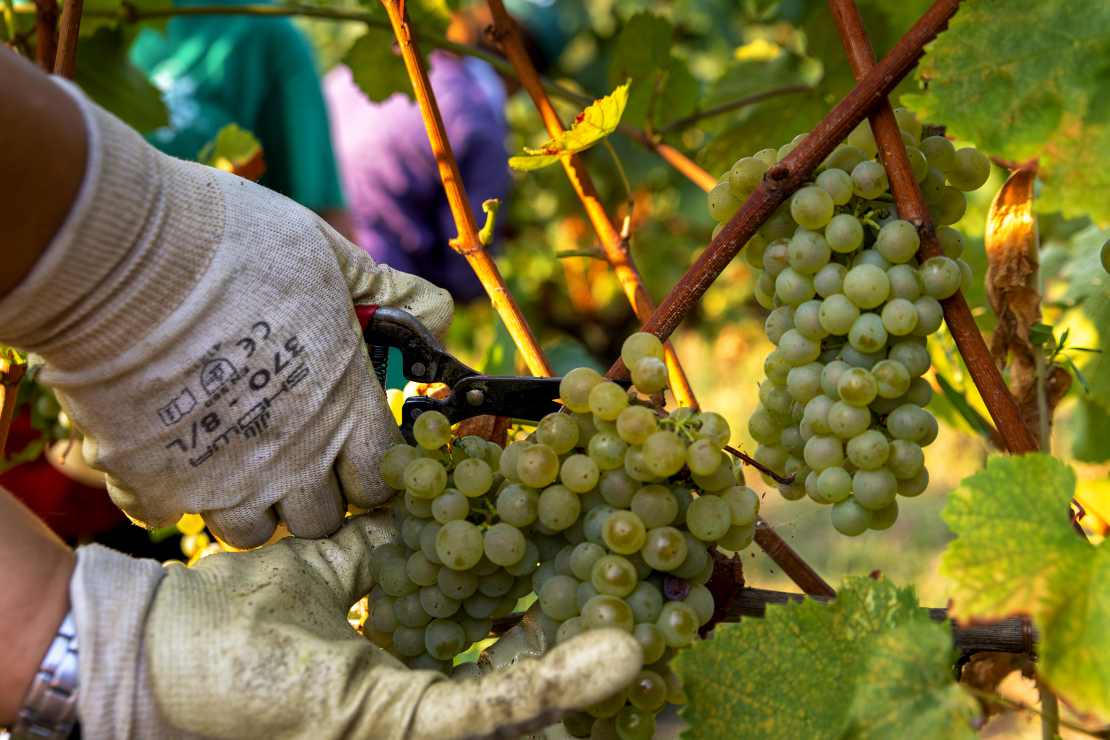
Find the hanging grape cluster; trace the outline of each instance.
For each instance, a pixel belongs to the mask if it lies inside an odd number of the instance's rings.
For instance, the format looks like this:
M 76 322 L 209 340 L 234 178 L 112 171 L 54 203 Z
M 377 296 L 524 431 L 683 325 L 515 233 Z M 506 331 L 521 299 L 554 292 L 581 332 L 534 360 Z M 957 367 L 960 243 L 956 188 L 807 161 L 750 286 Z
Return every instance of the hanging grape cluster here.
M 929 485 L 923 449 L 937 437 L 937 420 L 925 408 L 933 393 L 923 375 L 931 365 L 926 338 L 940 328 L 944 317 L 940 301 L 970 287 L 973 273 L 962 259 L 964 237 L 950 225 L 960 221 L 966 209 L 965 191 L 976 190 L 986 182 L 991 168 L 987 157 L 973 148 L 956 149 L 943 135 L 922 138 L 923 128 L 910 109 L 895 110 L 908 157 L 933 219 L 945 255 L 917 261 L 920 238 L 912 223 L 899 219 L 888 191 L 888 179 L 869 122 L 863 121 L 814 173 L 814 177 L 780 206 L 744 248 L 747 261 L 760 271 L 754 297 L 769 312 L 764 331 L 776 348 L 766 359 L 759 406 L 749 421 L 749 432 L 759 444 L 753 458 L 780 475 L 796 475 L 793 485 L 778 487 L 786 499 L 797 500 L 807 496 L 818 503 L 831 505 L 832 526 L 847 536 L 889 528 L 898 517 L 897 495 L 918 496 Z M 708 195 L 708 206 L 720 229 L 761 182 L 767 168 L 787 156 L 806 134 L 777 150 L 767 149 L 739 160 Z
M 674 651 L 690 645 L 714 614 L 714 598 L 705 586 L 713 571 L 712 545 L 734 552 L 752 544 L 760 501 L 754 490 L 738 484 L 733 461 L 722 451 L 730 436 L 729 424 L 721 415 L 681 408 L 667 415 L 658 394 L 668 384 L 662 344 L 653 335 L 640 333 L 627 339 L 621 352 L 638 392 L 630 392 L 587 368 L 572 370 L 561 382 L 560 393 L 569 413 L 553 413 L 540 421 L 533 436 L 502 449 L 473 436 L 452 442 L 449 421 L 437 412 L 424 412 L 413 425 L 418 447 L 398 445 L 386 453 L 380 469 L 387 484 L 406 491 L 390 515 L 402 541 L 376 549 L 369 565 L 377 582 L 363 634 L 412 666 L 448 670 L 452 658 L 489 634 L 493 617 L 508 614 L 520 598 L 535 591 L 542 611 L 541 626 L 549 642 L 561 643 L 591 629 L 616 628 L 632 634 L 644 648 L 644 669 L 626 690 L 564 720 L 571 735 L 646 740 L 654 733 L 654 716 L 669 703 L 686 703 L 681 682 L 667 667 Z

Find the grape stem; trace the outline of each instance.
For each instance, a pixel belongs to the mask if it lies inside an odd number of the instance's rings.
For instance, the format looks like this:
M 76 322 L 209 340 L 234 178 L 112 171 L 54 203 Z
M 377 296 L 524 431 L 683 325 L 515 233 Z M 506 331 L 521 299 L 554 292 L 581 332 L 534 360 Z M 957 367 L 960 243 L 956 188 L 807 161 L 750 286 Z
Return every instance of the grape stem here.
M 777 483 L 784 485 L 791 485 L 795 481 L 796 473 L 786 477 L 781 476 L 774 472 L 744 453 L 741 452 L 730 446 L 724 446 L 724 450 L 743 461 L 747 465 L 753 467 L 770 477 Z

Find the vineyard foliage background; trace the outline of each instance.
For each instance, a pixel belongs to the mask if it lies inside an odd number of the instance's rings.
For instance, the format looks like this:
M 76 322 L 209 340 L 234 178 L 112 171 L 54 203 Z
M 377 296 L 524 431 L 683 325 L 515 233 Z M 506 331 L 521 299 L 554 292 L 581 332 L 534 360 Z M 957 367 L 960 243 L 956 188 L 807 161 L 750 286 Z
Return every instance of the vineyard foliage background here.
M 1076 381 L 1056 411 L 1051 457 L 1001 461 L 982 432 L 986 410 L 944 329 L 932 348 L 936 394 L 930 408 L 942 421 L 941 439 L 928 450 L 931 490 L 906 505 L 895 528 L 847 540 L 827 526 L 827 511 L 809 501 L 789 505 L 770 490 L 762 514 L 830 582 L 880 569 L 889 580 L 847 580 L 834 609 L 809 603 L 769 612 L 768 618 L 723 629 L 712 650 L 692 651 L 680 660 L 689 676 L 707 675 L 741 691 L 766 691 L 764 736 L 883 737 L 888 722 L 913 717 L 920 737 L 963 737 L 978 707 L 952 686 L 944 629 L 924 622 L 915 605 L 943 606 L 953 596 L 960 617 L 995 617 L 1027 612 L 1047 634 L 1042 667 L 1052 684 L 1079 708 L 1110 716 L 1107 574 L 1098 526 L 1089 545 L 1072 536 L 1066 505 L 1072 494 L 1095 516 L 1110 523 L 1110 352 L 1070 351 L 1072 347 L 1110 350 L 1110 278 L 1098 262 L 1110 220 L 1110 114 L 1107 69 L 1110 58 L 1110 6 L 1098 0 L 968 0 L 917 68 L 891 95 L 958 139 L 1004 161 L 1040 160 L 1037 196 L 1045 318 L 1058 342 L 1066 333 Z M 509 10 L 557 37 L 562 49 L 547 76 L 591 99 L 630 82 L 623 121 L 650 132 L 718 175 L 739 158 L 809 131 L 855 84 L 830 12 L 824 0 L 559 0 L 552 2 L 517 1 Z M 581 257 L 558 260 L 553 252 L 594 246 L 594 235 L 560 167 L 514 173 L 513 194 L 501 212 L 502 238 L 495 248 L 498 265 L 559 374 L 582 364 L 604 371 L 618 355 L 621 340 L 639 325 L 606 263 Z M 769 349 L 748 263 L 739 258 L 719 279 L 672 339 L 704 407 L 721 412 L 731 421 L 734 447 L 753 450 L 745 422 L 755 408 L 762 361 Z M 631 249 L 655 300 L 661 300 L 708 243 L 715 223 L 706 210 L 705 192 L 619 132 L 609 138 L 635 191 Z M 141 28 L 166 21 L 120 22 L 121 17 L 170 7 L 170 0 L 86 0 L 75 80 L 89 95 L 143 133 L 169 121 L 158 90 L 127 60 L 127 49 Z M 342 61 L 374 101 L 412 91 L 388 27 L 301 17 L 297 21 L 315 43 L 322 70 Z M 484 299 L 460 308 L 445 343 L 458 357 L 491 374 L 525 373 L 504 327 Z M 968 211 L 958 227 L 968 239 L 964 256 L 977 278 L 967 297 L 980 328 L 989 335 L 996 321 L 986 301 L 984 234 L 987 210 L 1008 172 L 997 165 L 985 187 L 968 197 Z M 859 2 L 877 58 L 881 58 L 931 4 L 923 0 Z M 509 99 L 506 157 L 550 139 L 524 93 Z M 583 154 L 603 199 L 618 216 L 624 215 L 625 189 L 609 154 L 599 146 Z M 698 737 L 719 737 L 730 726 L 732 706 L 712 707 L 691 684 L 688 719 L 701 721 Z M 454 4 L 439 0 L 409 3 L 412 19 L 430 39 L 446 33 Z M 748 585 L 792 591 L 790 582 L 755 548 L 743 554 Z M 5 4 L 5 37 L 33 26 L 32 3 Z M 311 6 L 386 17 L 377 1 L 334 0 Z M 732 100 L 777 91 L 783 94 L 712 117 L 684 120 Z M 802 656 L 787 643 L 797 629 L 812 630 L 818 648 Z M 800 682 L 786 690 L 780 676 L 804 677 L 817 667 L 828 671 L 825 688 Z M 781 724 L 803 700 L 815 707 L 790 730 Z M 1009 574 L 974 572 L 999 562 L 1013 563 Z M 566 122 L 583 108 L 555 101 Z M 859 642 L 846 647 L 843 632 L 855 629 Z M 747 483 L 764 492 L 756 475 Z

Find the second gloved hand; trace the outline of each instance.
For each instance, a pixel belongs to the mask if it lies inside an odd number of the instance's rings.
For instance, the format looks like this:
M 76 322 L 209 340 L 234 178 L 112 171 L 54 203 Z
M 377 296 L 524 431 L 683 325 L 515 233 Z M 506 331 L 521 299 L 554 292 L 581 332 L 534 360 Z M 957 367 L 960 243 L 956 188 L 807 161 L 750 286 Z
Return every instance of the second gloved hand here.
M 591 631 L 535 659 L 522 659 L 480 678 L 453 681 L 434 671 L 411 671 L 353 630 L 346 621 L 348 608 L 372 587 L 368 561 L 375 545 L 395 538 L 384 512 L 354 517 L 331 539 L 313 541 L 289 538 L 251 553 L 224 553 L 205 557 L 192 568 L 131 559 L 96 545 L 78 549 L 78 565 L 71 588 L 80 644 L 80 718 L 87 737 L 178 738 L 188 733 L 239 740 L 362 738 L 373 740 L 453 740 L 515 737 L 555 722 L 566 713 L 601 701 L 627 685 L 641 668 L 642 651 L 631 635 L 615 630 Z M 535 653 L 508 640 L 506 648 L 519 658 Z
M 383 451 L 401 440 L 379 383 L 372 377 L 353 305 L 378 304 L 407 310 L 439 337 L 448 329 L 453 311 L 450 295 L 423 280 L 377 264 L 311 212 L 272 191 L 223 172 L 161 154 L 120 121 L 88 101 L 74 86 L 66 86 L 86 120 L 89 156 L 83 186 L 61 230 L 25 280 L 0 301 L 0 341 L 35 354 L 44 365 L 38 378 L 55 388 L 68 416 L 85 436 L 84 452 L 88 465 L 106 472 L 111 498 L 135 520 L 151 528 L 171 526 L 185 513 L 201 513 L 215 535 L 242 549 L 260 545 L 270 537 L 280 516 L 297 537 L 326 537 L 339 527 L 349 502 L 365 509 L 385 502 L 394 493 L 382 482 L 378 466 Z

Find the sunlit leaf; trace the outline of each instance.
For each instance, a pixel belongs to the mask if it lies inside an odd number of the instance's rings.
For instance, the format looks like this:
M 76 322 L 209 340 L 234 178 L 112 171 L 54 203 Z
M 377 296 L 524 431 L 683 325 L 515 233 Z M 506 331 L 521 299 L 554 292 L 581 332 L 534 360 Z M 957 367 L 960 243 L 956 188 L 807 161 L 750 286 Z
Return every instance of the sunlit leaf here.
M 951 581 L 949 614 L 956 620 L 994 621 L 1018 614 L 1029 615 L 1042 632 L 1037 673 L 1078 711 L 1110 715 L 1110 550 L 1083 541 L 1070 525 L 1070 503 L 1076 489 L 1075 471 L 1048 455 L 1033 453 L 1020 457 L 992 457 L 984 469 L 964 481 L 950 496 L 942 515 L 957 536 L 942 558 L 940 574 Z
M 605 138 L 615 130 L 620 121 L 628 100 L 628 91 L 629 83 L 625 83 L 604 98 L 597 100 L 576 117 L 572 127 L 561 136 L 548 142 L 538 149 L 525 148 L 525 156 L 510 157 L 509 164 L 515 169 L 528 171 L 542 168 L 558 162 L 561 156 L 584 151 Z
M 234 122 L 221 127 L 214 139 L 206 144 L 197 155 L 198 162 L 232 173 L 256 182 L 265 171 L 262 146 L 258 139 L 249 131 L 241 128 Z

